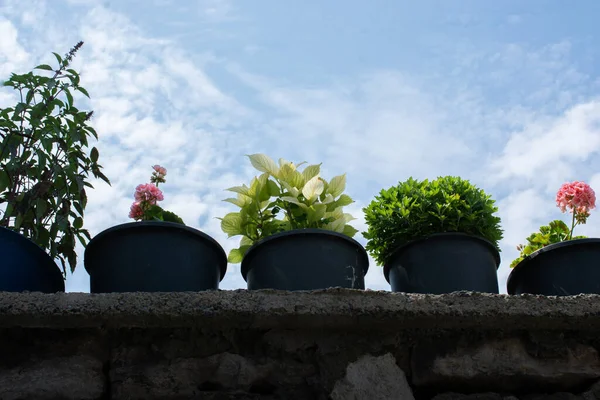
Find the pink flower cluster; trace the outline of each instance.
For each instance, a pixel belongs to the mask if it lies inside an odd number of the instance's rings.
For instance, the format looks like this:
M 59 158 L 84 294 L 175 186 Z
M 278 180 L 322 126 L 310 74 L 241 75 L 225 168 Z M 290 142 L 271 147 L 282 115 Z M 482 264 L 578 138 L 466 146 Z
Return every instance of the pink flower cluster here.
M 143 220 L 145 215 L 145 211 L 158 202 L 164 200 L 163 192 L 157 187 L 158 183 L 164 183 L 165 181 L 166 169 L 158 165 L 153 166 L 154 171 L 151 178 L 151 183 L 137 185 L 134 195 L 135 202 L 130 206 L 129 218 L 136 220 Z
M 568 209 L 580 223 L 584 223 L 590 214 L 590 210 L 595 208 L 596 197 L 593 189 L 586 183 L 578 181 L 568 183 L 564 183 L 560 188 L 556 196 L 556 204 L 564 213 Z
M 151 182 L 154 183 L 162 183 L 166 182 L 165 177 L 167 173 L 167 170 L 163 167 L 159 165 L 155 165 L 153 166 L 154 172 L 152 173 Z
M 157 204 L 155 202 L 165 200 L 162 192 L 156 185 L 152 183 L 147 184 L 141 184 L 137 186 L 134 195 L 135 200 L 138 202 L 146 202 L 150 204 Z
M 129 218 L 133 218 L 135 220 L 142 220 L 144 216 L 144 211 L 140 203 L 136 202 L 135 202 L 130 206 Z

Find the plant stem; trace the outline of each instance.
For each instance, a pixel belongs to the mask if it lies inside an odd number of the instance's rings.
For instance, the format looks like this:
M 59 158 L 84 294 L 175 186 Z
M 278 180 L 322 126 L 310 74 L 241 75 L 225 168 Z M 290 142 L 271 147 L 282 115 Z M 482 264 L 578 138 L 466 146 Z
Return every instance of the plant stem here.
M 569 235 L 568 240 L 571 240 L 572 238 L 574 227 L 576 226 L 575 219 L 576 215 L 576 211 L 574 208 L 573 212 L 572 225 Z

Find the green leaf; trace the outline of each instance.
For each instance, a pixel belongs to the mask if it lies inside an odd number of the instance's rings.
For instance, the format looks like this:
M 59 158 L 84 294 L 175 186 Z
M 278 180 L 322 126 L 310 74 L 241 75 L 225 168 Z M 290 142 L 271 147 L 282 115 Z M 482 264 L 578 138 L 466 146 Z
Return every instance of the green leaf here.
M 237 198 L 227 198 L 221 201 L 223 201 L 228 202 L 235 205 L 239 207 L 243 207 L 246 203 L 243 199 Z M 247 196 L 245 197 L 249 199 Z M 250 200 L 251 202 L 251 199 Z
M 320 172 L 321 164 L 316 164 L 318 165 L 310 165 L 305 168 L 302 173 L 303 178 L 305 182 L 309 181 L 314 177 L 318 176 Z
M 27 108 L 27 104 L 25 103 L 20 102 L 15 106 L 14 111 L 15 114 L 20 114 Z
M 30 105 L 33 99 L 35 94 L 34 90 L 29 90 L 26 95 L 26 103 Z M 34 110 L 35 109 L 32 109 L 32 115 Z
M 353 227 L 350 225 L 345 225 L 342 232 L 343 234 L 348 236 L 350 237 L 354 237 L 357 232 L 358 234 L 358 230 L 357 230 Z
M 83 219 L 80 217 L 76 217 L 73 223 L 73 227 L 76 229 L 81 229 L 83 226 Z
M 176 214 L 170 211 L 163 210 L 162 214 L 163 220 L 163 221 L 177 223 L 184 225 L 185 225 L 182 219 Z
M 62 65 L 63 61 L 61 56 L 57 53 L 56 52 L 52 52 L 52 53 L 55 57 L 57 59 L 58 63 Z
M 354 201 L 350 196 L 349 196 L 345 194 L 342 194 L 335 202 L 336 206 L 342 207 L 347 206 L 355 202 Z
M 269 189 L 267 183 L 268 177 L 268 173 L 263 173 L 259 177 L 252 180 L 251 186 L 249 190 L 249 194 L 258 202 L 264 201 L 269 199 Z
M 43 70 L 54 71 L 54 69 L 50 66 L 46 64 L 42 64 L 37 66 L 33 69 L 39 69 Z
M 97 162 L 99 157 L 99 153 L 96 147 L 93 147 L 91 150 L 90 154 L 90 158 L 93 163 L 95 163 Z
M 345 223 L 349 222 L 353 220 L 355 220 L 357 219 L 350 214 L 348 213 L 343 213 L 342 219 L 343 219 Z
M 245 185 L 241 186 L 236 186 L 226 189 L 226 191 L 229 191 L 237 193 L 248 196 L 250 196 L 250 192 L 249 188 Z
M 299 206 L 303 209 L 308 210 L 308 206 L 300 201 L 296 198 L 288 196 L 283 196 L 285 197 L 281 197 L 281 200 L 294 204 L 295 204 Z
M 143 220 L 153 220 L 162 221 L 163 219 L 163 208 L 156 204 L 155 204 L 151 206 L 145 211 Z
M 318 196 L 320 196 L 324 189 L 324 185 L 321 179 L 317 176 L 316 176 L 307 181 L 302 190 L 302 193 L 305 198 L 310 201 L 314 200 Z
M 317 222 L 323 218 L 324 218 L 326 211 L 327 206 L 324 204 L 314 204 L 307 209 L 308 221 L 311 222 Z
M 300 195 L 300 190 L 292 186 L 286 182 L 282 181 L 281 184 L 286 191 L 292 196 L 296 198 Z
M 266 172 L 274 176 L 277 176 L 279 168 L 275 162 L 269 157 L 263 154 L 253 154 L 251 155 L 247 155 L 253 167 L 262 172 Z
M 73 97 L 69 90 L 65 90 L 64 92 L 67 98 L 68 103 L 69 107 L 72 107 L 73 105 Z
M 110 181 L 109 180 L 104 174 L 99 171 L 97 171 L 93 174 L 97 177 L 98 177 L 108 184 L 110 185 Z
M 297 170 L 293 172 L 292 178 L 290 184 L 294 187 L 301 189 L 300 188 L 304 187 L 306 180 L 305 182 L 303 175 Z
M 280 168 L 284 166 L 284 165 L 293 166 L 293 163 L 290 162 L 283 158 L 279 158 L 279 164 Z
M 242 233 L 242 224 L 243 220 L 239 212 L 233 212 L 227 214 L 221 221 L 221 228 L 223 232 L 228 234 L 229 237 L 238 235 Z
M 269 179 L 267 182 L 268 193 L 270 197 L 273 196 L 279 196 L 281 193 L 280 187 L 277 184 L 277 183 L 272 180 Z
M 334 232 L 343 233 L 345 225 L 345 222 L 343 218 L 339 218 L 326 225 L 326 229 L 334 231 Z
M 45 248 L 43 249 L 48 248 L 48 244 L 50 240 L 50 234 L 48 230 L 43 226 L 38 226 L 37 238 L 36 242 L 40 247 Z
M 276 177 L 281 184 L 285 183 L 292 187 L 300 189 L 304 186 L 305 180 L 302 173 L 296 170 L 296 168 L 291 164 L 284 164 L 280 169 Z
M 87 97 L 90 98 L 90 96 L 86 89 L 85 89 L 82 87 L 77 87 L 76 90 L 77 90 L 83 94 Z
M 337 207 L 337 205 L 332 195 L 328 193 L 322 193 L 320 197 L 320 200 L 321 204 L 325 204 L 329 206 L 332 209 L 336 207 Z
M 229 253 L 227 259 L 229 263 L 234 264 L 241 263 L 245 254 L 250 247 L 251 246 L 240 246 L 242 247 L 236 249 L 232 249 Z
M 245 236 L 241 237 L 240 246 L 247 246 L 249 247 L 253 245 L 254 243 L 255 242 L 251 239 Z
M 76 209 L 79 214 L 79 215 L 83 216 L 84 212 L 83 208 L 82 207 L 79 203 L 80 202 L 74 202 L 73 205 L 75 209 Z
M 284 163 L 280 168 L 276 176 L 279 180 L 289 183 L 287 184 L 292 184 L 294 180 L 294 176 L 297 171 L 295 169 L 292 165 L 288 163 Z
M 336 176 L 332 178 L 328 185 L 327 192 L 331 194 L 334 198 L 340 196 L 343 192 L 345 190 L 346 182 L 346 174 Z

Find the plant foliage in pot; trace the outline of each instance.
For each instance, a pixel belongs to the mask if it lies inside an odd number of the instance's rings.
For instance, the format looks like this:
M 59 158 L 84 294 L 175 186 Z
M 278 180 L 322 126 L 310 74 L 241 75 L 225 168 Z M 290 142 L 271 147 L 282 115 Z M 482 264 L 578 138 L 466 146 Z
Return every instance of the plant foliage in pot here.
M 507 281 L 507 292 L 512 295 L 525 293 L 558 296 L 575 295 L 583 293 L 590 294 L 600 294 L 600 238 L 588 238 L 584 236 L 573 236 L 574 227 L 586 223 L 591 209 L 595 208 L 596 195 L 593 189 L 586 182 L 574 181 L 562 184 L 556 196 L 556 204 L 564 214 L 567 210 L 572 214 L 570 227 L 561 220 L 554 220 L 526 238 L 527 244 L 517 246 L 520 254 L 511 264 L 512 271 Z
M 408 292 L 440 294 L 463 290 L 498 293 L 497 269 L 500 262 L 498 242 L 502 237 L 500 218 L 494 215 L 497 210 L 491 197 L 468 181 L 458 177 L 447 176 L 421 181 L 411 178 L 392 187 L 382 190 L 364 210 L 368 230 L 362 234 L 367 240 L 366 248 L 379 265 L 384 266 L 384 274 L 394 292 Z
M 118 225 L 105 230 L 94 237 L 87 246 L 84 257 L 85 267 L 90 276 L 90 289 L 91 293 L 110 292 L 171 292 L 217 290 L 226 272 L 227 262 L 225 251 L 213 238 L 198 230 L 185 225 L 182 219 L 174 213 L 163 209 L 156 202 L 164 200 L 164 196 L 158 185 L 166 182 L 166 168 L 156 164 L 149 183 L 137 185 L 134 195 L 135 200 L 130 209 L 129 217 L 137 221 Z
M 230 237 L 242 235 L 239 247 L 231 250 L 227 259 L 232 263 L 241 263 L 241 272 L 249 289 L 311 290 L 338 287 L 364 289 L 364 277 L 368 268 L 368 257 L 362 245 L 352 238 L 358 231 L 347 223 L 354 219 L 351 215 L 343 212 L 343 207 L 353 203 L 352 199 L 344 193 L 346 182 L 345 174 L 333 177 L 329 182 L 320 176 L 320 164 L 306 166 L 301 172 L 298 167 L 305 163 L 296 164 L 280 158 L 278 164 L 264 154 L 253 154 L 248 156 L 252 165 L 263 174 L 253 178 L 249 186 L 236 186 L 226 190 L 237 193 L 237 197 L 224 200 L 239 207 L 240 211 L 228 213 L 221 220 L 222 230 Z
M 68 268 L 73 272 L 76 268 L 77 258 L 75 248 L 77 239 L 85 247 L 90 237 L 83 225 L 84 210 L 87 204 L 86 187 L 93 187 L 88 180 L 89 174 L 110 184 L 109 180 L 101 173 L 102 166 L 98 164 L 99 152 L 94 146 L 88 151 L 90 137 L 98 138 L 96 131 L 89 124 L 93 112 L 80 110 L 76 105 L 74 96 L 77 92 L 89 98 L 88 92 L 80 84 L 79 74 L 68 65 L 84 42 L 79 42 L 63 57 L 53 52 L 58 65 L 54 67 L 46 64 L 38 65 L 35 70 L 45 71 L 40 75 L 33 72 L 14 74 L 2 85 L 16 90 L 18 99 L 15 106 L 0 109 L 0 254 L 0 291 L 37 291 L 51 293 L 63 290 Z M 61 264 L 63 273 L 55 263 L 57 258 Z

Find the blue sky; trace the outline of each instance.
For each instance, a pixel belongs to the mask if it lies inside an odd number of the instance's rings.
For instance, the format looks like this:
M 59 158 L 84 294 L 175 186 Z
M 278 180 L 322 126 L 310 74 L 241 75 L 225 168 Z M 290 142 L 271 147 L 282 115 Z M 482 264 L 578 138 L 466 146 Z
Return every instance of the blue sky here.
M 180 214 L 187 223 L 215 237 L 228 251 L 239 239 L 226 239 L 216 219 L 235 208 L 221 201 L 228 196 L 224 188 L 248 182 L 254 174 L 243 154 L 259 152 L 295 161 L 322 162 L 325 179 L 348 172 L 347 193 L 358 201 L 347 209 L 357 218 L 354 224 L 361 231 L 365 229 L 361 210 L 377 192 L 409 177 L 432 178 L 442 175 L 461 175 L 484 189 L 497 200 L 505 231 L 499 279 L 503 291 L 510 263 L 517 254 L 515 247 L 530 233 L 554 218 L 568 219 L 553 204 L 555 192 L 564 181 L 583 180 L 600 192 L 600 105 L 597 94 L 600 84 L 599 28 L 593 19 L 600 11 L 600 3 L 594 0 L 564 1 L 357 1 L 240 1 L 216 0 L 188 1 L 0 0 L 0 76 L 26 71 L 39 63 L 52 61 L 51 50 L 63 54 L 79 40 L 86 42 L 74 62 L 93 100 L 87 105 L 95 111 L 101 161 L 113 187 L 97 183 L 91 192 L 85 222 L 92 234 L 126 221 L 134 187 L 149 180 L 150 166 L 158 163 L 168 168 L 164 207 Z M 67 281 L 68 291 L 89 291 L 80 248 L 79 268 Z M 379 267 L 372 261 L 366 285 L 373 289 L 390 290 Z M 221 289 L 245 287 L 237 265 L 230 265 Z M 578 233 L 600 237 L 600 225 L 594 212 Z M 14 102 L 11 92 L 0 90 L 0 107 Z

